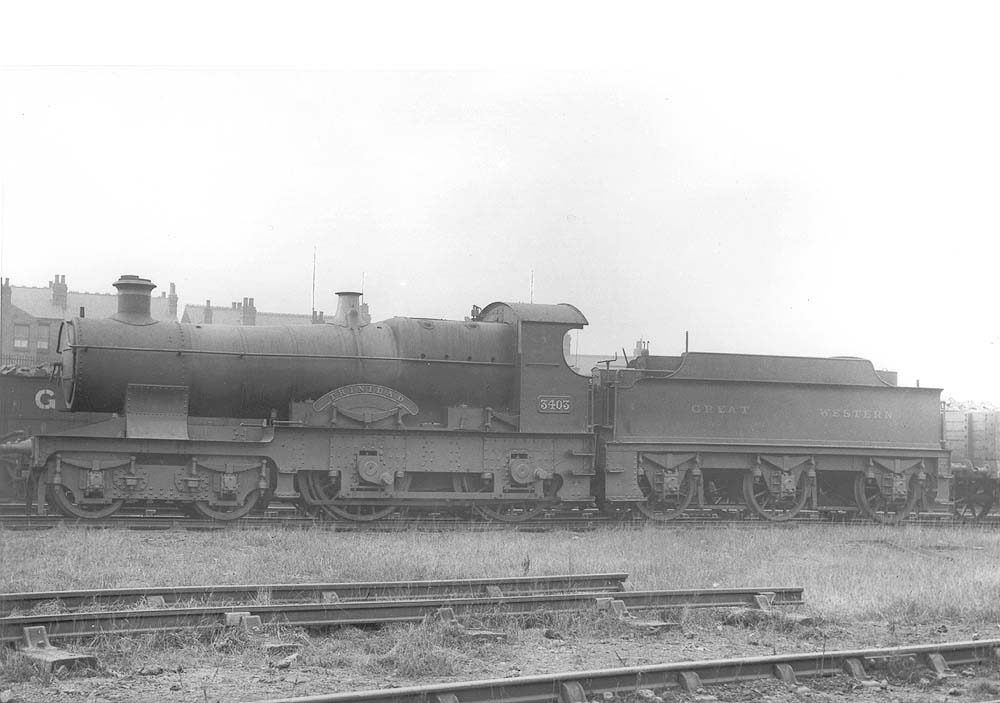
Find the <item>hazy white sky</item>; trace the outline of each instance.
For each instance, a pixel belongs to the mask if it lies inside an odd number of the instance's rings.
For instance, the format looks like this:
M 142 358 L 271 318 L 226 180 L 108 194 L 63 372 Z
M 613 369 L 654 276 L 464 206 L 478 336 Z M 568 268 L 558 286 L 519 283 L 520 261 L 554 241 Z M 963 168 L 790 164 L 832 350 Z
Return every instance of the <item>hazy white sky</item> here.
M 259 311 L 309 312 L 314 247 L 317 253 L 317 308 L 332 311 L 334 291 L 362 285 L 375 319 L 398 315 L 462 318 L 473 304 L 529 299 L 532 270 L 535 302 L 572 302 L 590 319 L 579 351 L 603 354 L 648 338 L 654 353 L 679 353 L 688 329 L 696 350 L 821 356 L 860 355 L 900 372 L 900 382 L 945 387 L 945 396 L 1000 401 L 996 270 L 1000 221 L 999 10 L 987 3 L 790 3 L 655 4 L 507 3 L 476 9 L 473 3 L 255 3 L 71 4 L 41 8 L 0 6 L 0 175 L 3 190 L 0 274 L 18 285 L 45 285 L 56 272 L 66 274 L 71 290 L 107 291 L 122 272 L 148 276 L 163 288 L 176 281 L 182 305 L 255 298 Z

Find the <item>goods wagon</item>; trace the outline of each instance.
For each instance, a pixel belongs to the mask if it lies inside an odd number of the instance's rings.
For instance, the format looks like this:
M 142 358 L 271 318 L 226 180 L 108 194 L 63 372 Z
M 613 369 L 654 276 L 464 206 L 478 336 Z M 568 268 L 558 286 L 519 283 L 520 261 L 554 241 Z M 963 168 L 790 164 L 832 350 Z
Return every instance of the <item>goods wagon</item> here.
M 948 447 L 951 451 L 951 467 L 954 474 L 956 511 L 964 518 L 975 520 L 985 517 L 995 504 L 1000 480 L 1000 412 L 989 410 L 958 410 L 948 409 L 943 412 L 944 433 Z
M 0 445 L 37 434 L 57 433 L 63 430 L 93 423 L 102 417 L 91 413 L 69 413 L 53 366 L 47 365 L 28 367 L 17 365 L 0 366 Z M 0 454 L 0 502 L 25 499 L 27 465 L 15 454 Z
M 23 453 L 36 479 L 39 510 L 47 500 L 63 513 L 87 519 L 109 516 L 126 504 L 179 506 L 209 519 L 232 520 L 273 499 L 336 518 L 373 521 L 399 511 L 461 511 L 503 521 L 523 520 L 553 509 L 598 506 L 611 515 L 639 514 L 658 520 L 676 519 L 690 507 L 731 506 L 768 520 L 787 520 L 804 508 L 857 510 L 877 520 L 896 521 L 923 501 L 949 501 L 947 461 L 936 389 L 900 388 L 864 360 L 691 353 L 678 357 L 639 356 L 625 369 L 599 369 L 589 376 L 576 373 L 563 357 L 566 333 L 588 323 L 574 305 L 495 302 L 460 320 L 395 317 L 374 323 L 358 292 L 339 292 L 337 315 L 310 327 L 240 327 L 156 322 L 149 316 L 150 280 L 124 275 L 117 283 L 120 309 L 109 319 L 73 319 L 62 326 L 60 379 L 71 412 L 110 413 L 102 423 L 37 436 L 8 449 Z

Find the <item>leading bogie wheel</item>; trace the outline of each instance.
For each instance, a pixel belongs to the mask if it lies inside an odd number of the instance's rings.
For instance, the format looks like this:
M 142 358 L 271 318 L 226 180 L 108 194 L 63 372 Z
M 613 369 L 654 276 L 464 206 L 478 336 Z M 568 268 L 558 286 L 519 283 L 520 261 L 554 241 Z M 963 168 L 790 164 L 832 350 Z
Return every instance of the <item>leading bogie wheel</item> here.
M 80 502 L 74 492 L 62 483 L 49 486 L 48 494 L 51 501 L 62 514 L 72 517 L 88 520 L 97 520 L 109 517 L 118 511 L 124 503 L 122 499 L 114 500 L 109 503 L 97 503 L 93 504 Z
M 225 505 L 213 505 L 206 501 L 196 501 L 191 504 L 192 512 L 198 516 L 208 519 L 220 521 L 226 521 L 238 519 L 244 517 L 254 509 L 261 495 L 260 489 L 249 492 L 241 504 L 231 506 Z

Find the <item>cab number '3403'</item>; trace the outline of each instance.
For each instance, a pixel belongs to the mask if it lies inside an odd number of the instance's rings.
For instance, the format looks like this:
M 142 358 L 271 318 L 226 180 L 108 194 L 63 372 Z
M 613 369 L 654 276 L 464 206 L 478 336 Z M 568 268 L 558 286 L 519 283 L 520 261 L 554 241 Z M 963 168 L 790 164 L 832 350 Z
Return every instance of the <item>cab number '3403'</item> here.
M 543 413 L 572 413 L 572 398 L 569 396 L 559 396 L 543 395 L 538 397 L 538 412 Z

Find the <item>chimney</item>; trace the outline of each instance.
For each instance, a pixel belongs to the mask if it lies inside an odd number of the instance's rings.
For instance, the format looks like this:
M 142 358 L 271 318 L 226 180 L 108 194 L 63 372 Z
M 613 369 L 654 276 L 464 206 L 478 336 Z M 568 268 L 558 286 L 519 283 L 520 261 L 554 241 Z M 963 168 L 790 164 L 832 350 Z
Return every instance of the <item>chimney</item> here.
M 243 298 L 242 308 L 241 323 L 245 326 L 254 326 L 256 321 L 256 311 L 253 298 Z
M 147 325 L 156 323 L 150 314 L 151 290 L 156 287 L 149 279 L 145 279 L 135 275 L 122 275 L 114 285 L 118 291 L 118 312 L 110 318 L 131 325 Z
M 338 308 L 331 322 L 340 326 L 355 329 L 368 325 L 371 321 L 367 305 L 360 302 L 361 292 L 345 291 L 335 292 L 338 297 Z
M 0 287 L 0 304 L 5 309 L 11 305 L 12 295 L 12 290 L 9 281 L 9 277 L 3 280 L 2 287 Z
M 50 285 L 52 292 L 52 304 L 59 308 L 65 309 L 67 306 L 67 287 L 65 281 L 65 275 L 61 276 L 57 274 L 54 281 Z
M 210 300 L 206 300 L 203 316 L 203 324 L 212 324 L 213 320 L 213 312 Z
M 168 314 L 172 319 L 177 320 L 177 315 L 178 298 L 176 291 L 175 283 L 171 282 L 169 285 L 168 308 Z

